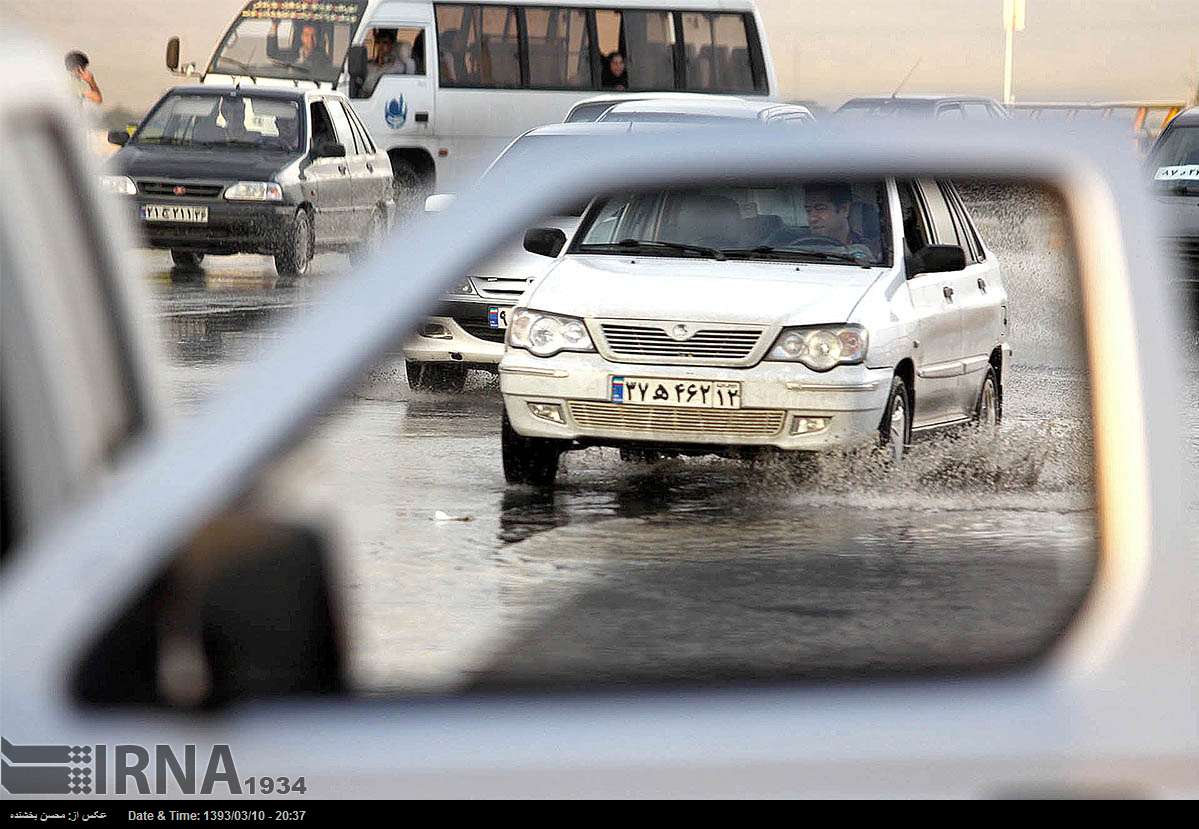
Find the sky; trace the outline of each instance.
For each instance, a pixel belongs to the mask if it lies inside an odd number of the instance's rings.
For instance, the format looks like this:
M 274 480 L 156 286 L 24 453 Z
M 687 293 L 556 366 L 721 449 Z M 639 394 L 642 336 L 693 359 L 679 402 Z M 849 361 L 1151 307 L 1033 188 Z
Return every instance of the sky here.
M 1002 96 L 1004 37 L 1000 0 L 758 0 L 784 97 L 836 105 L 857 94 L 889 93 L 915 64 L 906 92 L 960 92 Z M 1015 93 L 1017 100 L 1185 100 L 1199 84 L 1199 0 L 1027 0 L 1027 29 L 1014 35 Z M 166 40 L 173 34 L 182 37 L 183 58 L 203 65 L 243 0 L 4 0 L 0 14 L 41 37 L 58 54 L 73 48 L 86 52 L 109 105 L 124 105 L 140 113 L 178 79 L 167 73 L 163 61 Z

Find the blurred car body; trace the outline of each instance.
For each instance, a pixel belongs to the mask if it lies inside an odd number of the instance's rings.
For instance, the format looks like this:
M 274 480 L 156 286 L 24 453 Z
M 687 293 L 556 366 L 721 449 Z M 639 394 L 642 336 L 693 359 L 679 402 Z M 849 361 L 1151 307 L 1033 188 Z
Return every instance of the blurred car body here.
M 734 120 L 756 120 L 764 123 L 810 125 L 816 122 L 808 108 L 799 105 L 734 99 L 700 100 L 674 99 L 644 99 L 636 101 L 618 103 L 608 108 L 595 120 L 600 123 L 619 122 L 639 123 L 711 125 Z
M 1156 102 L 1116 101 L 1109 102 L 1017 102 L 1008 107 L 1013 117 L 1042 122 L 1092 123 L 1103 122 L 1126 127 L 1138 151 L 1144 154 L 1172 120 L 1186 108 L 1184 104 L 1176 102 Z
M 833 116 L 837 119 L 864 117 L 901 117 L 932 118 L 950 120 L 999 120 L 1011 117 L 1006 109 L 995 99 L 981 96 L 958 95 L 904 95 L 853 98 L 843 104 Z
M 121 743 L 174 746 L 232 742 L 245 769 L 276 769 L 284 759 L 305 771 L 311 796 L 691 795 L 990 796 L 1193 795 L 1199 790 L 1193 609 L 1197 586 L 1181 494 L 1190 478 L 1179 457 L 1174 334 L 1138 180 L 1121 156 L 1079 143 L 1066 148 L 1026 132 L 919 135 L 898 130 L 884 137 L 847 134 L 828 147 L 802 147 L 775 131 L 645 134 L 616 149 L 597 142 L 583 161 L 561 152 L 515 169 L 531 188 L 519 192 L 494 181 L 460 200 L 453 214 L 432 216 L 343 284 L 202 414 L 170 434 L 144 432 L 134 453 L 113 456 L 114 476 L 8 538 L 0 594 L 3 623 L 2 728 L 12 742 Z M 867 177 L 1029 175 L 1057 183 L 1077 219 L 1086 342 L 1095 371 L 1092 382 L 1102 562 L 1086 604 L 1047 658 L 993 675 L 897 677 L 887 682 L 621 690 L 617 693 L 462 697 L 428 703 L 277 698 L 212 714 L 147 715 L 140 699 L 118 695 L 101 706 L 81 706 L 71 677 L 99 633 L 111 629 L 193 534 L 238 499 L 290 442 L 426 313 L 446 285 L 557 202 L 583 198 L 607 185 L 631 188 L 696 185 L 723 175 L 827 177 L 847 168 Z M 104 211 L 83 154 L 67 151 L 30 166 L 29 181 L 42 186 L 46 167 L 62 162 L 76 191 L 48 203 L 57 216 L 38 212 L 25 184 L 0 206 L 4 264 L 4 527 L 30 479 L 8 467 L 11 448 L 35 433 L 8 411 L 16 329 L 11 325 L 9 292 L 76 261 L 55 237 L 10 235 L 88 207 Z M 53 62 L 32 60 L 24 43 L 0 51 L 4 69 L 27 80 L 0 91 L 0 127 L 9 148 L 41 128 L 33 117 L 69 110 L 51 82 Z M 224 621 L 240 618 L 264 631 L 299 627 L 294 608 L 263 623 L 264 604 L 280 586 L 253 581 L 255 601 L 215 610 Z M 133 633 L 154 629 L 152 618 L 110 634 L 108 655 L 127 654 Z M 61 369 L 50 351 L 45 360 L 21 360 L 17 367 L 43 383 Z M 62 325 L 62 310 L 21 303 L 31 325 Z M 400 250 L 410 256 L 411 278 L 397 285 L 391 262 Z M 292 645 L 286 668 L 307 665 L 317 654 Z M 244 553 L 244 538 L 233 534 L 218 549 L 236 560 Z M 274 666 L 269 651 L 244 650 L 260 668 Z M 224 682 L 235 666 L 216 661 L 212 679 Z M 84 662 L 84 677 L 103 672 L 107 662 Z M 57 462 L 30 439 L 38 464 Z M 113 285 L 133 280 L 117 263 Z M 727 160 L 720 172 L 709 167 L 712 152 Z M 51 116 L 50 131 L 69 129 L 60 116 Z M 295 547 L 276 561 L 296 562 Z M 737 152 L 750 139 L 753 157 Z
M 998 423 L 1006 354 L 1007 298 L 996 256 L 985 247 L 950 182 L 888 180 L 772 188 L 747 182 L 695 193 L 657 193 L 615 198 L 592 207 L 566 254 L 534 286 L 511 316 L 507 352 L 499 368 L 506 409 L 501 453 L 509 483 L 550 483 L 562 451 L 594 445 L 705 454 L 765 447 L 807 452 L 879 442 L 898 461 L 915 430 L 922 431 L 978 419 Z M 817 210 L 844 214 L 847 241 L 817 221 Z
M 131 138 L 123 131 L 112 132 L 110 140 L 123 146 L 110 161 L 112 173 L 103 180 L 112 193 L 128 198 L 139 219 L 144 238 L 151 247 L 170 250 L 177 267 L 196 269 L 206 254 L 262 253 L 273 256 L 280 276 L 304 275 L 316 250 L 344 250 L 378 241 L 390 226 L 394 205 L 390 160 L 377 148 L 345 97 L 329 90 L 244 86 L 231 87 L 211 85 L 179 87 L 162 96 Z
M 648 100 L 679 101 L 734 100 L 736 96 L 720 96 L 701 93 L 666 92 L 637 94 L 633 93 L 607 94 L 594 96 L 581 101 L 571 107 L 562 122 L 567 123 L 584 123 L 597 121 L 611 108 L 620 103 Z

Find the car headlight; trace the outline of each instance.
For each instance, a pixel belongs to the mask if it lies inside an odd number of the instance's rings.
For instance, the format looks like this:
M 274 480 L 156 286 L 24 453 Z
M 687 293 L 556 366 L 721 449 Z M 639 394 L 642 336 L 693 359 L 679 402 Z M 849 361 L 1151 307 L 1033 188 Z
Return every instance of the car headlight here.
M 765 359 L 771 360 L 799 362 L 816 371 L 827 371 L 838 365 L 860 363 L 865 359 L 868 342 L 867 332 L 863 327 L 855 325 L 791 328 L 783 330 Z
M 228 187 L 224 193 L 224 199 L 232 201 L 283 201 L 283 192 L 281 186 L 274 182 L 239 182 Z
M 121 195 L 134 195 L 138 192 L 136 186 L 132 179 L 126 176 L 112 175 L 103 175 L 100 179 L 101 188 L 106 192 Z
M 513 347 L 526 349 L 537 356 L 547 357 L 562 351 L 595 351 L 583 320 L 577 318 L 544 313 L 524 308 L 514 309 L 511 316 L 508 331 L 508 344 Z
M 466 277 L 460 282 L 455 284 L 444 292 L 450 296 L 475 296 L 477 293 L 470 278 Z

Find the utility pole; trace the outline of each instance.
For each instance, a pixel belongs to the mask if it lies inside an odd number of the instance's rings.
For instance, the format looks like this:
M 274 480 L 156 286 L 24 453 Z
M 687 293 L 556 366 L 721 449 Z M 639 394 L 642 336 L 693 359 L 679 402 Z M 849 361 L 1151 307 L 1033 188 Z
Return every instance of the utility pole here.
M 1003 99 L 1004 105 L 1010 105 L 1014 102 L 1013 87 L 1013 41 L 1015 32 L 1025 30 L 1025 0 L 1003 0 L 1003 15 L 1005 34 L 1004 88 Z

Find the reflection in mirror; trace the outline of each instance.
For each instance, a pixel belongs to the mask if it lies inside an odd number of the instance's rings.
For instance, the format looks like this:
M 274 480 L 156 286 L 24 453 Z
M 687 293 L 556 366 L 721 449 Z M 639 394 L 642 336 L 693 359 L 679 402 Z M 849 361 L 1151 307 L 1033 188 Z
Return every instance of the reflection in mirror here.
M 440 693 L 502 688 L 819 679 L 1005 668 L 1043 655 L 1077 611 L 1096 566 L 1089 389 L 1071 227 L 1058 197 L 1035 184 L 927 179 L 748 184 L 669 193 L 628 193 L 599 199 L 580 216 L 541 219 L 570 239 L 557 261 L 530 254 L 515 239 L 443 295 L 428 322 L 374 369 L 263 483 L 260 498 L 288 514 L 335 527 L 334 579 L 347 635 L 349 681 L 362 693 Z M 243 333 L 182 320 L 174 325 L 173 384 L 184 399 L 200 399 L 252 354 Z M 962 268 L 908 275 L 913 256 L 940 245 L 957 246 Z M 270 344 L 273 321 L 257 321 L 253 342 Z

